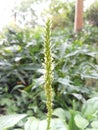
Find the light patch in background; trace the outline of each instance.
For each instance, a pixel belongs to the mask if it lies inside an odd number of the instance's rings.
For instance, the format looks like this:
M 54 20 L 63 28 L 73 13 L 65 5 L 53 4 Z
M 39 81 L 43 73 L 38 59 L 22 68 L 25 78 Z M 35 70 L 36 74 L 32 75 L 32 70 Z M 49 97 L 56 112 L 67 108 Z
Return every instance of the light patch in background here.
M 12 21 L 12 11 L 15 6 L 21 2 L 21 0 L 0 0 L 0 30 L 7 24 Z M 93 0 L 85 0 L 84 4 L 84 8 L 86 8 L 87 9 L 90 5 L 91 4 L 95 1 Z M 45 7 L 45 3 L 44 3 L 40 6 L 39 4 L 39 7 L 34 7 L 38 10 L 35 10 L 39 13 L 40 12 L 39 9 L 41 10 Z M 68 2 L 73 0 L 65 0 L 63 1 L 68 1 Z
M 4 1 L 0 0 L 0 27 L 4 26 L 6 23 L 7 22 L 9 22 L 10 18 L 10 14 L 11 14 L 10 10 L 12 7 L 12 1 L 9 5 L 10 0 L 7 0 L 7 3 L 6 0 L 2 0 Z
M 84 2 L 84 6 L 85 10 L 95 1 L 97 0 L 85 0 Z
M 21 0 L 0 0 L 0 31 L 5 25 L 6 27 L 6 23 L 7 25 L 10 21 L 11 23 L 12 17 L 12 11 L 13 9 L 16 5 L 17 3 L 18 5 Z

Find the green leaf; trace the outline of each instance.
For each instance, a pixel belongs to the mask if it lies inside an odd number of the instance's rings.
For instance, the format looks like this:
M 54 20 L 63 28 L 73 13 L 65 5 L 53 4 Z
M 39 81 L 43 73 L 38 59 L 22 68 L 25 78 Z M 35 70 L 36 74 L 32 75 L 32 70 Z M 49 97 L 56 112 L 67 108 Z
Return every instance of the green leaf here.
M 43 120 L 39 122 L 39 125 L 38 130 L 46 130 L 47 126 L 47 120 Z
M 58 108 L 53 111 L 53 115 L 59 117 L 61 119 L 65 120 L 66 118 L 66 113 L 62 108 Z
M 25 130 L 33 130 L 31 129 L 36 130 L 46 130 L 47 126 L 47 120 L 41 120 L 41 121 L 38 119 L 34 117 L 30 117 L 29 119 L 28 117 L 28 120 L 25 125 Z
M 14 52 L 20 51 L 21 49 L 22 48 L 18 45 L 12 45 L 14 46 L 5 47 L 4 50 L 9 53 Z
M 98 130 L 98 121 L 93 121 L 91 124 L 91 125 L 93 128 L 97 128 Z
M 62 84 L 63 85 L 68 86 L 66 85 L 70 86 L 71 81 L 69 79 L 63 78 L 58 78 L 58 82 Z
M 24 114 L 19 114 L 21 115 L 17 114 L 13 114 L 15 115 L 11 115 L 1 116 L 0 119 L 0 130 L 3 130 L 7 128 L 12 127 L 16 124 L 22 119 L 27 116 Z
M 82 108 L 82 112 L 85 117 L 90 120 L 93 118 L 98 117 L 98 97 L 93 97 L 95 98 L 92 98 L 88 100 L 86 101 L 88 102 L 85 102 Z
M 80 115 L 78 113 L 74 118 L 76 124 L 79 128 L 83 129 L 87 127 L 89 123 L 88 120 L 87 120 Z
M 25 82 L 21 74 L 16 70 L 14 72 L 16 76 L 20 79 L 21 82 L 25 84 Z
M 46 130 L 47 128 L 47 120 L 41 120 L 41 121 L 38 119 L 34 117 L 30 117 L 29 119 L 28 117 L 28 120 L 25 125 L 25 129 L 23 130 Z M 67 126 L 65 122 L 59 119 L 52 119 L 51 121 L 50 130 L 67 130 Z
M 38 130 L 39 124 L 39 120 L 37 118 L 33 117 L 29 117 L 27 122 L 26 123 L 24 127 L 24 130 Z
M 86 129 L 84 130 L 98 130 L 98 129 L 92 128 L 88 128 Z
M 68 123 L 68 130 L 79 130 L 79 129 L 75 123 L 74 118 L 75 116 L 78 112 L 74 110 L 70 110 L 70 119 Z
M 20 88 L 24 88 L 24 85 L 16 85 L 12 90 L 12 92 L 19 89 Z
M 52 119 L 51 122 L 51 129 L 49 130 L 68 130 L 66 123 L 62 120 L 60 119 Z

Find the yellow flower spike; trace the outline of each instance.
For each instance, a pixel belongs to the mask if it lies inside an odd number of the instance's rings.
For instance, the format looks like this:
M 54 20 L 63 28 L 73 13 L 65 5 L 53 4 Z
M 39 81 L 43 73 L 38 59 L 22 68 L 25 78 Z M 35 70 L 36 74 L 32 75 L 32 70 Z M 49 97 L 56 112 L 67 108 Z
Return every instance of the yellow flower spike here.
M 45 33 L 44 46 L 44 60 L 45 60 L 44 64 L 45 72 L 44 76 L 45 82 L 44 87 L 47 100 L 47 104 L 46 102 L 48 112 L 47 115 L 47 130 L 51 129 L 50 128 L 51 119 L 52 115 L 52 103 L 53 95 L 52 88 L 53 74 L 53 63 L 52 63 L 53 61 L 51 49 L 51 23 L 49 19 L 48 19 L 46 23 Z

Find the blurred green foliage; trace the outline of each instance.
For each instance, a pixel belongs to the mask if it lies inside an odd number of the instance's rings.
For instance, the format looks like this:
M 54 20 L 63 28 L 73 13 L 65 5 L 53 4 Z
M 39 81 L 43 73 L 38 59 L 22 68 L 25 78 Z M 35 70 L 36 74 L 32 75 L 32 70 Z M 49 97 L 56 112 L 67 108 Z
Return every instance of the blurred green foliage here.
M 59 117 L 59 112 L 62 113 L 62 108 L 65 113 L 66 123 L 67 121 L 70 129 L 74 126 L 74 129 L 80 130 L 82 126 L 79 123 L 77 119 L 81 119 L 85 124 L 85 118 L 89 118 L 89 115 L 81 117 L 83 116 L 79 113 L 86 113 L 85 105 L 82 112 L 81 107 L 83 103 L 84 105 L 86 100 L 90 98 L 98 95 L 98 87 L 97 89 L 98 83 L 98 44 L 98 28 L 95 26 L 87 25 L 78 33 L 74 33 L 72 27 L 73 22 L 74 18 L 74 3 L 66 3 L 55 0 L 51 2 L 49 12 L 46 12 L 52 15 L 53 26 L 52 27 L 52 48 L 54 63 L 54 76 L 53 89 L 54 93 L 53 108 L 55 110 L 61 108 L 60 110 L 57 110 L 53 116 Z M 0 114 L 26 113 L 30 116 L 34 116 L 41 119 L 47 118 L 45 113 L 47 113 L 46 106 L 46 102 L 45 95 L 43 89 L 43 82 L 44 84 L 43 77 L 44 72 L 43 65 L 44 60 L 43 47 L 43 27 L 37 26 L 31 28 L 27 27 L 27 26 L 23 29 L 15 25 L 14 27 L 10 26 L 5 29 L 0 34 L 0 94 Z M 92 109 L 87 105 L 87 111 Z M 89 130 L 83 123 L 82 125 Z M 93 120 L 97 119 L 97 115 L 96 118 L 92 118 Z M 89 119 L 88 120 L 89 123 L 92 124 Z
M 86 15 L 86 20 L 90 22 L 88 23 L 94 26 L 97 26 L 98 28 L 98 1 L 97 0 L 95 1 L 94 2 L 90 7 L 91 8 L 88 8 L 85 15 Z
M 58 0 L 54 0 L 53 2 L 52 0 L 49 6 L 49 13 L 52 17 L 52 23 L 53 23 L 52 27 L 53 29 L 57 28 L 60 29 L 58 28 L 63 29 L 65 28 L 63 27 L 69 26 L 73 26 L 75 13 L 75 6 L 74 2 L 67 2 Z
M 46 112 L 45 99 L 42 86 L 43 88 L 43 76 L 44 70 L 42 65 L 44 60 L 43 57 L 43 29 L 41 28 L 30 29 L 27 28 L 23 30 L 17 28 L 16 30 L 11 27 L 9 27 L 1 37 L 1 43 L 0 47 L 2 48 L 0 51 L 0 88 L 1 98 L 0 102 L 1 106 L 1 113 L 6 113 L 17 112 L 21 113 L 25 112 L 29 113 L 34 114 L 39 117 L 43 117 L 38 113 Z M 79 110 L 79 106 L 83 100 L 89 98 L 93 93 L 97 86 L 97 75 L 98 70 L 97 63 L 98 63 L 97 40 L 96 34 L 97 28 L 93 30 L 93 27 L 83 28 L 83 33 L 75 34 L 69 31 L 65 30 L 57 32 L 54 30 L 52 34 L 52 45 L 53 55 L 55 63 L 53 88 L 54 90 L 54 108 L 61 107 L 68 110 L 72 105 L 72 100 L 74 99 L 78 101 L 76 106 Z M 96 41 L 92 47 L 91 40 L 91 28 L 95 37 L 94 41 Z M 6 98 L 8 100 L 13 100 L 10 102 L 5 102 Z M 10 104 L 14 104 L 12 108 L 10 108 Z M 88 34 L 88 40 L 86 37 Z M 94 42 L 93 40 L 92 38 L 92 42 Z M 33 106 L 35 110 L 33 110 Z

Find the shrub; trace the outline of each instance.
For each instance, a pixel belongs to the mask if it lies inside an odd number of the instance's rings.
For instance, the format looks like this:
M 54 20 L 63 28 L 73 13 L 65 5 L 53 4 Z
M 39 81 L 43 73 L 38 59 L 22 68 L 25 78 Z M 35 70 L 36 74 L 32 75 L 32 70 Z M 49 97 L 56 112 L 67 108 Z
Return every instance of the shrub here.
M 95 1 L 90 7 L 87 11 L 86 14 L 86 18 L 89 22 L 91 24 L 98 27 L 98 1 Z

